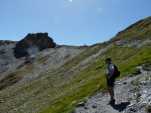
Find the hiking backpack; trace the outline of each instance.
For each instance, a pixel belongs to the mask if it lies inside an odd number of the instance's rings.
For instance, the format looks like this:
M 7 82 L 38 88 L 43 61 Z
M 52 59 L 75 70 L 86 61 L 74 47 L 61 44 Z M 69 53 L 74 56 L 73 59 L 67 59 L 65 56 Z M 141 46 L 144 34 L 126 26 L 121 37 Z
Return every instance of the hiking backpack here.
M 117 66 L 115 64 L 114 66 L 114 75 L 113 73 L 114 78 L 116 78 L 120 76 L 120 71 L 119 71 Z

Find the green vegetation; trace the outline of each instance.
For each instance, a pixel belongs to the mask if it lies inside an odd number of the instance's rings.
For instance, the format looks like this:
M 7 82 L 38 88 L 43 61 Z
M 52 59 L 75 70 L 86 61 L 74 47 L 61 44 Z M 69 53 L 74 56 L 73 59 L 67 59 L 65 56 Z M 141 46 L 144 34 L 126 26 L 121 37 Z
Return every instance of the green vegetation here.
M 108 57 L 112 58 L 114 63 L 117 64 L 121 72 L 121 77 L 129 75 L 136 71 L 136 66 L 144 64 L 151 65 L 151 45 L 144 45 L 140 48 L 121 46 L 117 46 L 113 44 L 112 40 L 103 44 L 97 44 L 89 47 L 83 52 L 78 55 L 71 60 L 67 62 L 62 66 L 55 70 L 48 67 L 47 72 L 40 70 L 40 76 L 34 80 L 30 82 L 17 85 L 13 88 L 7 88 L 0 93 L 0 97 L 5 98 L 5 104 L 0 104 L 0 108 L 1 112 L 8 112 L 13 109 L 17 109 L 17 113 L 23 113 L 32 111 L 38 113 L 71 113 L 76 105 L 80 102 L 85 100 L 94 94 L 98 91 L 106 90 L 105 66 L 104 60 Z M 135 24 L 119 34 L 115 39 L 119 38 L 125 40 L 123 39 L 133 40 L 137 39 L 137 40 L 141 38 L 143 40 L 151 36 L 151 18 L 147 23 L 145 18 L 145 22 L 141 21 L 140 23 Z M 30 76 L 36 72 L 37 67 L 33 65 L 28 65 L 24 66 L 19 69 L 7 79 L 4 83 L 7 83 L 7 81 L 14 79 L 19 76 Z M 39 57 L 35 61 L 38 65 L 47 63 L 49 56 Z M 100 55 L 95 55 L 102 49 L 107 48 L 105 47 L 110 47 Z M 84 66 L 78 65 L 85 60 L 88 62 Z M 91 59 L 92 56 L 96 56 Z M 91 58 L 88 61 L 87 58 Z
M 13 85 L 22 79 L 24 77 L 21 75 L 24 75 L 31 72 L 33 68 L 33 66 L 32 65 L 28 65 L 23 68 L 21 68 L 16 71 L 9 74 L 4 78 L 0 80 L 0 90 L 2 90 L 8 87 Z
M 146 18 L 142 20 L 141 20 L 127 28 L 126 30 L 119 32 L 117 36 L 113 39 L 112 40 L 122 39 L 126 40 L 125 39 L 129 40 L 133 40 L 138 39 L 136 40 L 140 39 L 138 40 L 143 40 L 147 38 L 150 38 L 151 34 L 150 30 L 151 32 L 151 17 L 147 17 L 149 18 Z
M 55 103 L 50 105 L 50 107 L 49 107 L 42 112 L 40 113 L 70 113 L 72 109 L 73 109 L 75 105 L 86 97 L 88 97 L 93 94 L 98 90 L 102 90 L 106 88 L 106 83 L 104 73 L 105 66 L 104 65 L 104 59 L 109 56 L 110 57 L 112 58 L 114 62 L 118 65 L 122 73 L 121 72 L 121 77 L 122 77 L 135 71 L 136 66 L 138 66 L 147 62 L 151 62 L 151 55 L 150 46 L 144 46 L 144 47 L 139 49 L 133 48 L 124 47 L 112 46 L 107 52 L 97 58 L 95 62 L 86 69 L 81 72 L 77 75 L 75 77 L 67 86 L 66 88 L 69 89 L 74 86 L 73 90 L 70 91 L 72 92 L 68 92 L 68 94 L 55 100 Z M 98 70 L 96 68 L 99 66 L 103 67 L 102 68 Z
M 84 60 L 88 57 L 92 55 L 97 53 L 100 49 L 104 48 L 108 45 L 104 43 L 105 44 L 97 44 L 89 47 L 83 52 L 79 55 L 74 58 L 70 61 L 64 64 L 64 68 L 69 68 L 75 66 L 79 63 Z
M 10 74 L 6 77 L 4 79 L 0 80 L 0 90 L 2 90 L 18 82 L 18 81 L 22 78 L 18 76 L 14 73 Z

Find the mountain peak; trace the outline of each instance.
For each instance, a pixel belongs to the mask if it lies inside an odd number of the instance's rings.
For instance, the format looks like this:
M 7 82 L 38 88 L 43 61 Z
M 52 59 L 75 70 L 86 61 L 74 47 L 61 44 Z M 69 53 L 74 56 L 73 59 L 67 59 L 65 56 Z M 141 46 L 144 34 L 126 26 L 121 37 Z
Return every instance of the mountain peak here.
M 145 39 L 148 38 L 149 38 L 149 37 L 151 33 L 150 34 L 151 28 L 151 16 L 148 17 L 138 21 L 135 23 L 131 25 L 125 29 L 117 33 L 117 34 L 112 40 L 112 41 L 119 40 L 123 40 L 121 39 L 128 40 L 132 40 L 136 39 L 143 40 L 145 37 Z
M 56 44 L 51 37 L 48 36 L 48 33 L 29 33 L 26 37 L 17 43 L 15 48 L 14 49 L 14 53 L 16 58 L 18 58 L 26 56 L 30 54 L 31 53 L 36 53 L 33 51 L 37 50 L 35 51 L 41 51 L 48 48 L 52 48 L 56 47 Z M 34 49 L 35 48 L 37 49 Z

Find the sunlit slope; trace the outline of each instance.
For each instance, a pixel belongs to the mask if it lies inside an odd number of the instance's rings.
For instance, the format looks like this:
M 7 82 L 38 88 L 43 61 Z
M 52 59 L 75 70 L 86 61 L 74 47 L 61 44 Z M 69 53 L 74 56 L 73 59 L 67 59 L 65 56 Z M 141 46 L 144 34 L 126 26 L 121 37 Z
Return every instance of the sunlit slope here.
M 151 19 L 150 17 L 141 21 L 140 21 L 128 28 L 119 35 L 112 40 L 103 44 L 99 44 L 91 47 L 77 57 L 73 59 L 70 63 L 67 64 L 69 67 L 77 64 L 83 61 L 83 59 L 89 59 L 89 61 L 86 65 L 86 68 L 78 73 L 76 75 L 67 86 L 70 90 L 70 92 L 66 95 L 56 100 L 57 101 L 53 104 L 49 104 L 51 105 L 41 113 L 67 113 L 71 111 L 72 111 L 72 109 L 76 104 L 76 103 L 82 99 L 86 98 L 95 92 L 95 91 L 106 88 L 105 82 L 104 71 L 105 68 L 104 63 L 104 59 L 110 56 L 113 60 L 119 67 L 122 73 L 121 72 L 121 77 L 124 76 L 131 75 L 137 71 L 136 67 L 143 64 L 151 64 Z M 116 40 L 117 41 L 118 41 L 125 42 L 121 44 L 117 44 Z M 141 34 L 138 30 L 142 30 Z M 83 66 L 78 68 L 80 69 L 84 67 Z M 92 57 L 93 55 L 92 61 L 90 57 L 91 56 Z M 97 53 L 102 53 L 98 55 Z M 100 67 L 100 69 L 97 68 Z
M 121 71 L 121 77 L 130 75 L 136 71 L 136 66 L 138 66 L 146 63 L 151 64 L 151 31 L 150 27 L 145 27 L 145 31 L 148 31 L 138 36 L 138 31 L 136 32 L 130 33 L 130 35 L 125 35 L 134 30 L 139 28 L 140 26 L 138 22 L 132 28 L 124 30 L 122 35 L 122 33 L 110 41 L 102 44 L 97 44 L 92 46 L 86 47 L 80 53 L 75 55 L 71 58 L 65 57 L 66 61 L 60 67 L 56 68 L 52 68 L 54 64 L 48 65 L 50 55 L 49 51 L 46 56 L 43 57 L 43 52 L 38 56 L 33 64 L 28 64 L 21 68 L 14 71 L 13 76 L 29 76 L 38 72 L 38 76 L 28 82 L 20 82 L 15 84 L 0 91 L 0 98 L 2 101 L 0 104 L 0 113 L 6 113 L 4 112 L 13 113 L 70 113 L 78 102 L 85 99 L 97 91 L 102 90 L 106 88 L 105 78 L 104 74 L 105 70 L 104 58 L 110 57 L 113 59 L 114 63 L 118 65 Z M 151 26 L 151 18 L 147 18 L 142 21 L 143 25 L 146 23 L 149 24 L 146 26 Z M 120 39 L 120 43 L 114 40 L 115 39 Z M 134 37 L 136 38 L 130 38 L 129 36 Z M 40 65 L 42 67 L 36 67 Z

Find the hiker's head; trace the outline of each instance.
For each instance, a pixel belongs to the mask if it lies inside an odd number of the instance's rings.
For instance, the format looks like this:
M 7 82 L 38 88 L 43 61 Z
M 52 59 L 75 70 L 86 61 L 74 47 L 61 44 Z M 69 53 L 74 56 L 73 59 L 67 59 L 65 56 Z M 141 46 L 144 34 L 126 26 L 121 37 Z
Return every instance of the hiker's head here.
M 106 58 L 108 59 L 105 59 L 106 64 L 110 64 L 112 62 L 111 58 Z

